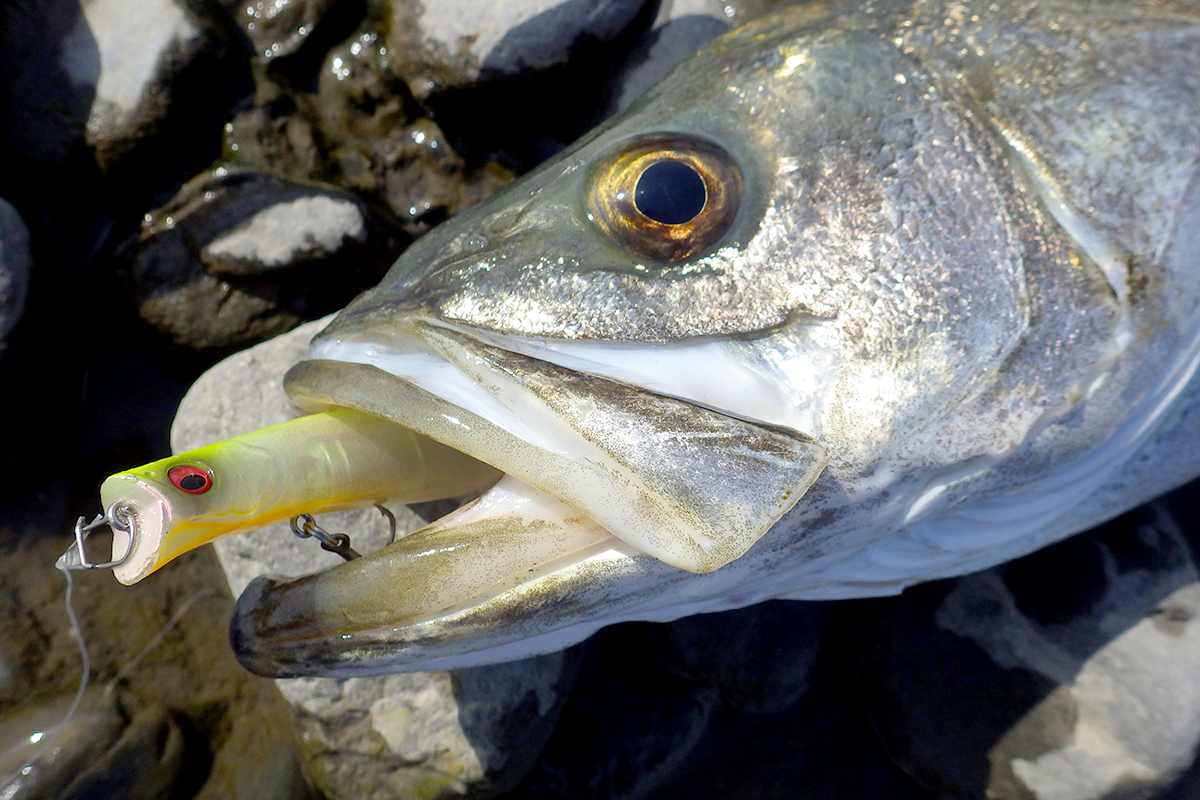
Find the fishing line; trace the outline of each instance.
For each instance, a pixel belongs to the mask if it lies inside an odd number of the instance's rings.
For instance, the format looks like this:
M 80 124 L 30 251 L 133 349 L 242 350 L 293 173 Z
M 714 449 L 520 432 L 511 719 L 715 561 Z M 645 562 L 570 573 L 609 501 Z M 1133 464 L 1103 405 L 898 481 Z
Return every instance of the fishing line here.
M 42 735 L 37 748 L 22 766 L 9 775 L 0 786 L 0 800 L 11 800 L 20 790 L 22 785 L 21 778 L 29 775 L 35 761 L 55 743 L 61 733 L 74 717 L 88 685 L 90 677 L 90 660 L 86 644 L 78 618 L 73 607 L 73 579 L 70 571 L 61 559 L 54 565 L 66 578 L 65 602 L 66 612 L 79 647 L 82 672 L 79 685 L 72 702 L 62 720 Z
M 197 602 L 207 596 L 218 596 L 217 592 L 210 588 L 204 588 L 196 591 L 183 602 L 170 619 L 143 648 L 140 652 L 122 666 L 104 689 L 105 696 L 111 694 L 119 681 L 126 676 L 127 672 L 158 645 L 169 630 L 174 627 L 191 608 Z

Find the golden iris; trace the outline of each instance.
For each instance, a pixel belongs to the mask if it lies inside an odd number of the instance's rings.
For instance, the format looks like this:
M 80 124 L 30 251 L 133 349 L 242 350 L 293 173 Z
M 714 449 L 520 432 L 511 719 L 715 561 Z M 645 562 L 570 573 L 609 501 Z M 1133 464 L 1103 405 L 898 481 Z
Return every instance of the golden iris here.
M 710 251 L 728 231 L 734 220 L 741 201 L 742 185 L 740 172 L 731 155 L 713 142 L 681 134 L 652 134 L 629 141 L 597 160 L 590 171 L 587 203 L 590 216 L 609 235 L 637 255 L 668 263 L 678 262 Z

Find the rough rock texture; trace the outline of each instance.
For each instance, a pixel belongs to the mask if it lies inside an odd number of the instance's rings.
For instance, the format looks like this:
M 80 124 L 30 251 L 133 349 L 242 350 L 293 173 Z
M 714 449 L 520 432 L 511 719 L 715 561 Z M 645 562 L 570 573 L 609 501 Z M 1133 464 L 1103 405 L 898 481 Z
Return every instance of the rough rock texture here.
M 32 264 L 28 231 L 19 214 L 11 204 L 0 197 L 0 357 L 4 351 L 6 337 L 21 318 L 24 308 Z
M 1161 506 L 1151 505 L 1103 527 L 1017 561 L 955 581 L 919 586 L 891 604 L 875 606 L 878 615 L 859 631 L 864 646 L 858 668 L 867 711 L 890 753 L 930 789 L 949 790 L 957 796 L 1020 800 L 1093 800 L 1155 796 L 1189 765 L 1200 742 L 1200 689 L 1193 678 L 1200 667 L 1200 574 L 1176 525 Z
M 304 736 L 305 755 L 315 782 L 331 799 L 420 798 L 491 795 L 514 786 L 533 765 L 553 729 L 573 681 L 578 659 L 570 653 L 559 653 L 511 663 L 464 670 L 366 678 L 279 680 L 278 685 L 298 712 Z M 224 360 L 201 378 L 182 402 L 171 437 L 176 453 L 293 417 L 280 383 L 286 369 L 306 356 L 308 341 L 327 321 L 319 320 Z M 215 543 L 234 592 L 240 592 L 254 576 L 266 573 L 301 575 L 336 565 L 340 559 L 309 540 L 298 540 L 283 523 Z M 386 525 L 375 511 L 320 515 L 317 520 L 329 531 L 350 533 L 355 549 L 368 552 L 386 544 Z M 402 533 L 420 527 L 424 522 L 407 508 L 394 509 Z
M 219 171 L 192 181 L 165 207 L 147 216 L 142 234 L 123 248 L 127 276 L 141 317 L 180 344 L 199 350 L 226 350 L 255 343 L 292 328 L 301 321 L 333 311 L 379 280 L 407 239 L 394 224 L 351 195 L 328 188 L 290 183 L 262 173 Z

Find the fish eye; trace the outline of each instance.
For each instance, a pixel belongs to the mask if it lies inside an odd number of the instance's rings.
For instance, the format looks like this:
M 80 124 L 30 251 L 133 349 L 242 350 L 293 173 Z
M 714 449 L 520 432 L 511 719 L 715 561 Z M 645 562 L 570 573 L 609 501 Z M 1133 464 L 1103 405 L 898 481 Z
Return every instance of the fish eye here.
M 730 229 L 741 202 L 742 185 L 740 171 L 730 153 L 711 141 L 680 134 L 655 134 L 630 140 L 596 161 L 589 174 L 587 204 L 590 217 L 611 237 L 637 255 L 669 263 L 678 262 L 710 251 Z
M 175 487 L 188 494 L 202 494 L 208 491 L 213 485 L 213 479 L 209 472 L 196 466 L 184 464 L 170 468 L 167 473 L 167 477 Z

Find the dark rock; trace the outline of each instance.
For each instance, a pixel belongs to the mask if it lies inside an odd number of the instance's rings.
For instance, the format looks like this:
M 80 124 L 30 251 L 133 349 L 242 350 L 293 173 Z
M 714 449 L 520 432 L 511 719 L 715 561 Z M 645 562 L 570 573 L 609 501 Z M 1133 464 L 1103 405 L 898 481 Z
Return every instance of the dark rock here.
M 0 199 L 0 357 L 4 351 L 6 338 L 21 318 L 24 307 L 32 265 L 29 233 L 16 209 L 5 200 Z
M 885 745 L 899 763 L 931 790 L 948 791 L 956 796 L 1019 800 L 1093 800 L 1153 796 L 1187 767 L 1200 740 L 1200 692 L 1193 678 L 1200 665 L 1200 582 L 1189 549 L 1168 513 L 1153 504 L 1105 526 L 1006 565 L 960 579 L 915 587 L 896 600 L 862 602 L 864 624 L 858 632 L 858 674 L 865 707 Z
M 488 794 L 511 790 L 532 769 L 553 732 L 576 680 L 582 656 L 582 648 L 573 649 L 518 661 L 457 670 L 451 673 L 462 731 L 483 763 L 484 781 Z
M 845 800 L 849 798 L 879 798 L 889 800 L 933 800 L 933 795 L 922 790 L 886 757 L 858 708 L 858 693 L 844 668 L 837 664 L 814 679 L 811 690 L 790 706 L 768 713 L 736 712 L 728 708 L 718 710 L 700 742 L 653 798 L 664 800 L 683 798 L 690 800 L 792 800 Z
M 730 611 L 693 616 L 648 628 L 648 636 L 655 654 L 673 672 L 695 683 L 716 688 L 729 707 L 752 712 L 774 712 L 793 704 L 810 688 L 821 651 L 830 603 L 775 601 Z
M 567 703 L 554 736 L 538 764 L 512 796 L 524 800 L 570 797 L 602 797 L 608 800 L 631 800 L 649 797 L 662 788 L 700 742 L 720 703 L 716 689 L 694 686 L 662 669 L 641 640 L 641 625 L 607 628 L 585 645 L 586 659 L 574 692 Z
M 663 78 L 680 63 L 711 40 L 731 29 L 731 21 L 724 11 L 723 5 L 715 0 L 695 0 L 691 2 L 664 4 L 653 27 L 631 56 L 624 76 L 617 104 L 619 108 L 625 108 Z
M 219 171 L 191 182 L 169 205 L 148 216 L 141 236 L 122 247 L 125 270 L 141 317 L 182 345 L 199 350 L 229 349 L 263 340 L 344 305 L 361 291 L 378 281 L 400 249 L 404 238 L 392 223 L 352 196 L 332 189 L 289 183 L 264 174 Z

